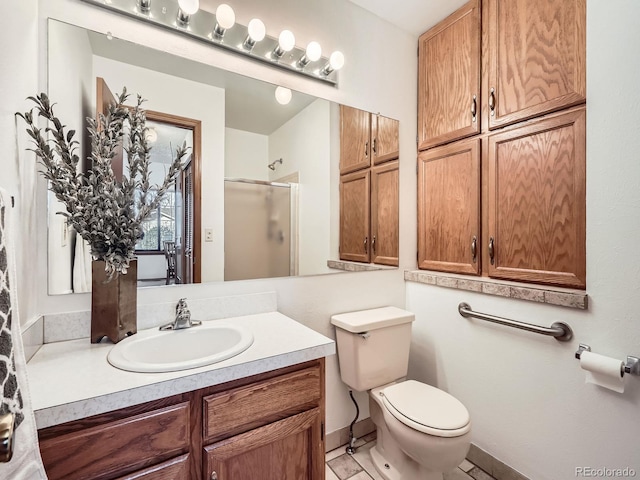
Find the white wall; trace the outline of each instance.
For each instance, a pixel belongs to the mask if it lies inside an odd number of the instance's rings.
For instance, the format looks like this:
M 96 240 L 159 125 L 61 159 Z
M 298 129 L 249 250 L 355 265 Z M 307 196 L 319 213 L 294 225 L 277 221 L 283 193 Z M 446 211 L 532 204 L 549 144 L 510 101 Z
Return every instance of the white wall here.
M 225 166 L 224 175 L 228 178 L 240 178 L 269 181 L 268 172 L 270 171 L 267 166 L 269 162 L 268 151 L 268 136 L 260 134 L 229 128 L 225 128 Z
M 329 271 L 325 263 L 329 260 L 330 224 L 330 166 L 329 162 L 330 154 L 330 103 L 321 99 L 316 100 L 269 136 L 269 160 L 283 158 L 283 163 L 276 165 L 275 171 L 270 171 L 270 179 L 275 180 L 297 172 L 299 176 L 298 219 L 298 269 L 299 275 L 315 274 Z
M 245 0 L 233 5 L 239 23 L 245 24 L 256 15 L 266 23 L 268 35 L 277 36 L 283 28 L 291 28 L 296 35 L 298 45 L 305 45 L 312 40 L 319 41 L 327 53 L 340 48 L 348 61 L 340 74 L 337 88 L 251 61 L 175 34 L 74 0 L 39 0 L 40 49 L 46 45 L 46 18 L 50 17 L 104 33 L 110 31 L 114 36 L 284 86 L 336 102 L 401 119 L 400 134 L 401 227 L 400 267 L 413 267 L 415 263 L 416 185 L 415 167 L 416 103 L 416 39 L 346 0 L 327 0 L 320 2 L 301 2 L 294 0 L 274 0 L 267 3 L 259 0 Z M 188 297 L 195 298 L 273 290 L 277 292 L 280 311 L 326 335 L 334 336 L 329 321 L 331 314 L 386 305 L 404 306 L 404 288 L 401 271 L 382 271 L 271 280 L 263 280 L 141 289 L 139 293 L 139 305 Z M 327 359 L 327 431 L 331 432 L 350 423 L 354 411 L 345 389 L 340 380 L 335 356 Z M 38 260 L 37 301 L 28 301 L 32 312 L 54 312 L 90 309 L 90 296 L 85 294 L 60 297 L 47 297 L 46 264 Z M 38 254 L 43 257 L 46 251 L 46 208 L 39 204 L 38 229 Z M 28 43 L 34 34 L 27 20 L 12 31 L 11 42 Z M 31 65 L 32 51 L 29 58 L 11 53 L 5 64 L 17 69 Z M 7 95 L 15 105 L 15 94 L 21 98 L 32 93 L 32 88 L 24 89 L 20 86 Z M 368 416 L 366 396 L 360 395 L 361 415 Z M 46 72 L 40 59 L 40 88 L 45 88 Z M 218 3 L 207 0 L 201 6 L 214 10 Z M 36 73 L 32 65 L 29 77 L 32 81 Z M 25 161 L 26 154 L 21 151 L 21 159 Z M 33 211 L 28 218 L 36 217 Z M 13 141 L 13 136 L 3 141 Z
M 92 72 L 92 59 L 93 55 L 86 31 L 61 23 L 49 25 L 48 69 L 57 72 L 49 77 L 47 92 L 52 102 L 56 102 L 55 113 L 67 127 L 67 131 L 76 130 L 75 138 L 79 143 L 76 153 L 80 159 L 79 168 L 82 172 L 84 168 L 84 162 L 90 151 L 90 139 L 84 126 L 86 117 L 94 115 L 96 102 L 95 95 L 96 87 Z M 48 278 L 49 294 L 60 294 L 72 292 L 72 266 L 73 246 L 75 242 L 71 242 L 71 232 L 66 223 L 65 217 L 56 213 L 66 209 L 50 192 L 49 197 L 48 222 L 50 235 L 48 235 Z
M 224 90 L 218 88 L 101 57 L 94 56 L 94 76 L 103 77 L 114 94 L 120 93 L 125 85 L 131 96 L 128 103 L 135 103 L 135 95 L 139 93 L 147 100 L 142 107 L 147 109 L 200 120 L 202 127 L 201 163 L 202 179 L 201 209 L 202 213 L 202 282 L 223 280 L 224 250 L 223 234 L 224 224 L 223 206 L 224 196 L 223 192 L 225 135 L 224 130 Z M 204 242 L 204 228 L 214 228 L 214 242 Z M 177 95 L 169 95 L 168 92 L 183 92 Z
M 31 145 L 25 130 L 26 123 L 14 116 L 14 112 L 23 112 L 31 108 L 32 104 L 24 99 L 37 93 L 39 84 L 38 60 L 46 59 L 46 53 L 39 49 L 38 0 L 25 0 L 15 4 L 8 2 L 0 3 L 0 53 L 2 69 L 0 76 L 0 168 L 0 186 L 15 198 L 15 208 L 11 209 L 15 231 L 6 233 L 13 236 L 17 266 L 17 284 L 19 307 L 19 321 L 23 324 L 38 313 L 37 298 L 47 291 L 38 291 L 46 281 L 46 249 L 37 248 L 36 238 L 36 156 L 23 150 Z M 33 274 L 33 264 L 37 260 L 42 279 Z M 30 275 L 22 274 L 28 267 Z M 43 208 L 44 218 L 46 223 L 46 209 Z
M 614 3 L 589 0 L 587 4 L 587 290 L 591 303 L 587 312 L 416 284 L 407 284 L 407 308 L 417 313 L 411 356 L 411 368 L 413 376 L 446 389 L 460 399 L 471 412 L 473 443 L 532 479 L 551 480 L 576 478 L 576 467 L 632 468 L 640 475 L 637 435 L 640 430 L 640 378 L 628 378 L 625 393 L 620 394 L 585 383 L 585 375 L 574 356 L 580 342 L 589 344 L 595 352 L 621 359 L 640 354 L 640 318 L 636 306 L 640 293 L 640 254 L 636 244 L 640 233 L 640 117 L 637 112 L 640 95 L 640 59 L 631 46 L 640 46 L 640 31 L 637 27 L 640 3 L 634 0 L 621 0 Z M 456 309 L 459 301 L 466 301 L 476 310 L 543 325 L 562 320 L 572 326 L 575 340 L 566 343 L 520 331 L 460 317 Z

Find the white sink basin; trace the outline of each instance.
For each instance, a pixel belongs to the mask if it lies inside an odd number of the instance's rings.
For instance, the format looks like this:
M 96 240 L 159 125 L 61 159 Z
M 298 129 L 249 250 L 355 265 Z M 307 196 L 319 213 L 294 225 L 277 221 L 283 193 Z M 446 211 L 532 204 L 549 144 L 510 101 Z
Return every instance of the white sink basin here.
M 114 346 L 108 354 L 108 361 L 114 366 L 123 370 L 135 372 L 166 372 L 183 370 L 212 364 L 232 357 L 239 354 L 251 346 L 253 342 L 253 333 L 244 327 L 217 321 L 205 321 L 201 325 L 181 330 L 161 331 L 157 329 L 145 330 L 123 340 Z

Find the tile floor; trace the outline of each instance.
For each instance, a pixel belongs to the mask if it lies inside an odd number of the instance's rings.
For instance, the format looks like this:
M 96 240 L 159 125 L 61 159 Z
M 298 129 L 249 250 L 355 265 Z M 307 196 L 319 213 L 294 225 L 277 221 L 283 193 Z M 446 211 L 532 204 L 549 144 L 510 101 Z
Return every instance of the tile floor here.
M 345 446 L 342 446 L 326 454 L 326 480 L 382 480 L 382 478 L 375 468 L 371 460 L 369 453 L 369 449 L 375 445 L 375 432 L 355 441 L 356 453 L 352 456 L 345 453 Z M 450 472 L 444 474 L 444 480 L 496 480 L 479 468 L 467 460 L 464 460 L 462 464 L 454 471 Z

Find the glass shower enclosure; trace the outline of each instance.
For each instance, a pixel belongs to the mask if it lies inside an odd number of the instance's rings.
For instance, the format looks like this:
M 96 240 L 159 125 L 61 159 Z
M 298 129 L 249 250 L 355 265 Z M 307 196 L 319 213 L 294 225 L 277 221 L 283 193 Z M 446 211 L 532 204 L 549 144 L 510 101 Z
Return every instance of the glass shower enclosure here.
M 225 208 L 224 215 L 224 281 L 292 276 L 297 275 L 297 246 L 298 242 L 297 222 L 298 185 L 294 183 L 281 183 L 233 178 L 226 178 L 225 182 L 224 201 Z

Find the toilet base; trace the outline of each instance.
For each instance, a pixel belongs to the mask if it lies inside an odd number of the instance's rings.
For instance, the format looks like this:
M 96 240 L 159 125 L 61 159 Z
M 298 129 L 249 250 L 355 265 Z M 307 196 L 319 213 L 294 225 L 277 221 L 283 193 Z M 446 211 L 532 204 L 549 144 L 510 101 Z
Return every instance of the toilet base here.
M 443 480 L 443 474 L 436 472 L 427 472 L 420 468 L 418 464 L 404 464 L 403 472 L 401 472 L 393 465 L 395 464 L 389 462 L 381 452 L 376 445 L 370 449 L 371 458 L 375 468 L 384 480 Z

